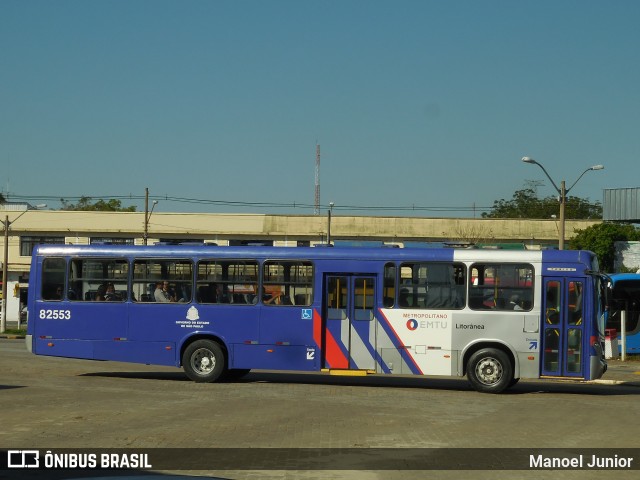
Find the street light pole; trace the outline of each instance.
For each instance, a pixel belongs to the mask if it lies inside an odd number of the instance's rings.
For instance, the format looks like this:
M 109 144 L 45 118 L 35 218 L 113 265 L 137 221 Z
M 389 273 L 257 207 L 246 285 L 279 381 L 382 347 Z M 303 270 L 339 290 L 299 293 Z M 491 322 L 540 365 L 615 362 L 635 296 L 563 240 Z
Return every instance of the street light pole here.
M 148 199 L 149 193 L 148 188 L 145 188 L 145 205 L 144 220 L 143 243 L 146 246 L 148 242 L 148 237 L 149 221 L 155 207 L 158 203 L 157 199 L 153 201 L 151 211 L 148 211 Z
M 0 315 L 0 333 L 5 333 L 6 329 L 7 294 L 8 294 L 7 284 L 8 278 L 8 257 L 9 227 L 23 215 L 29 211 L 29 208 L 17 216 L 14 220 L 10 221 L 7 213 L 5 216 L 5 220 L 2 222 L 4 227 L 4 241 L 3 252 L 2 275 L 2 297 Z M 47 206 L 43 204 L 35 207 L 35 209 L 44 208 Z
M 332 210 L 334 206 L 334 202 L 330 202 L 329 205 L 328 216 L 327 237 L 327 245 L 331 245 L 331 228 L 332 214 Z
M 5 215 L 4 228 L 4 247 L 3 256 L 2 279 L 2 298 L 0 324 L 0 333 L 5 333 L 6 329 L 6 318 L 7 286 L 8 268 L 7 264 L 8 260 L 8 238 L 9 224 L 10 226 L 8 215 Z
M 555 183 L 542 164 L 530 157 L 523 157 L 522 161 L 526 163 L 538 165 L 541 168 L 559 195 L 560 210 L 559 215 L 560 226 L 559 229 L 559 250 L 563 250 L 565 243 L 565 212 L 567 195 L 571 189 L 575 186 L 585 173 L 592 170 L 600 170 L 604 169 L 604 165 L 595 165 L 584 170 L 569 188 L 566 188 L 565 180 L 562 180 L 559 188 Z
M 562 180 L 559 194 L 560 196 L 559 200 L 560 202 L 560 210 L 559 214 L 560 220 L 559 243 L 559 250 L 564 250 L 565 238 L 565 218 L 566 196 L 567 191 L 566 189 L 565 180 Z

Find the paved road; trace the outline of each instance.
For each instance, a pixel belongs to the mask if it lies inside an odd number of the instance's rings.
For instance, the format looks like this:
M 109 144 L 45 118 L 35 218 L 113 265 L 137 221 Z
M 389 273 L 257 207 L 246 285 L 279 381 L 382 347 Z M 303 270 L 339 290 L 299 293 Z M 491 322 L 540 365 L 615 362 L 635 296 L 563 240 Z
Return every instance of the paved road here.
M 639 412 L 640 388 L 621 385 L 581 384 L 540 381 L 522 381 L 507 393 L 499 395 L 482 394 L 472 390 L 464 379 L 445 379 L 380 376 L 361 378 L 330 377 L 322 374 L 279 374 L 271 372 L 254 372 L 234 383 L 198 384 L 188 381 L 179 369 L 112 362 L 99 362 L 28 355 L 21 340 L 0 340 L 0 448 L 96 448 L 259 448 L 520 448 L 533 450 L 543 448 L 640 448 L 640 417 Z M 407 478 L 407 472 L 299 472 L 217 471 L 224 478 Z M 638 472 L 620 471 L 591 472 L 562 470 L 552 478 L 634 478 Z M 499 478 L 539 478 L 551 472 L 522 471 Z M 423 478 L 460 478 L 459 471 L 436 471 Z M 496 478 L 497 472 L 473 472 L 473 478 Z

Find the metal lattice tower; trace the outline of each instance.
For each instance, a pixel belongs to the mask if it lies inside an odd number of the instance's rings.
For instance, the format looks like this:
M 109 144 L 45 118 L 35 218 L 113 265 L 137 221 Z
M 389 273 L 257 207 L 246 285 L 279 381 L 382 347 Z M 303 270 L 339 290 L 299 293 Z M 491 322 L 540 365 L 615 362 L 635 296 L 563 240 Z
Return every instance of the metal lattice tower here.
M 315 175 L 315 195 L 314 212 L 315 216 L 320 214 L 320 146 L 318 143 L 316 146 Z

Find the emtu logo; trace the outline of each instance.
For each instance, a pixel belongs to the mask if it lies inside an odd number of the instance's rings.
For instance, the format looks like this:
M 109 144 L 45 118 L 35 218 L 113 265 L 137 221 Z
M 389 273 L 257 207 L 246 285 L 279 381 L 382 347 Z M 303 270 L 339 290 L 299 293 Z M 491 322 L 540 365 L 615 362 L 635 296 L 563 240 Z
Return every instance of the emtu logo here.
M 414 319 L 409 319 L 406 324 L 407 328 L 411 331 L 415 331 L 418 327 L 418 321 Z

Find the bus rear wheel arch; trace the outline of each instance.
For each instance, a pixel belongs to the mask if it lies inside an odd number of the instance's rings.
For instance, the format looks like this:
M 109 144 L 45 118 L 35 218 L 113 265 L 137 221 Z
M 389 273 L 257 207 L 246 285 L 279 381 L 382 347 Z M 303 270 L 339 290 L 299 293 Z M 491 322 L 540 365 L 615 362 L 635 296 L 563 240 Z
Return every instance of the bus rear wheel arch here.
M 201 339 L 191 342 L 185 349 L 182 356 L 182 365 L 187 377 L 196 382 L 208 383 L 217 381 L 225 371 L 227 361 L 224 349 L 217 342 L 207 339 Z
M 468 360 L 466 368 L 467 377 L 470 383 L 477 391 L 487 393 L 500 393 L 513 384 L 514 378 L 514 369 L 512 361 L 504 351 L 496 348 L 482 348 L 471 355 Z

